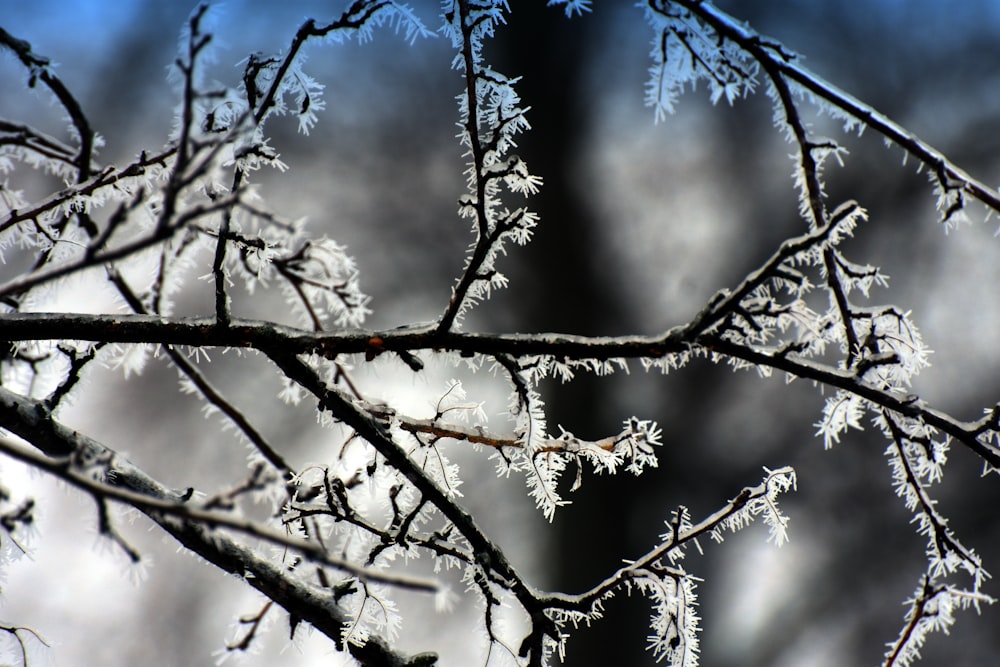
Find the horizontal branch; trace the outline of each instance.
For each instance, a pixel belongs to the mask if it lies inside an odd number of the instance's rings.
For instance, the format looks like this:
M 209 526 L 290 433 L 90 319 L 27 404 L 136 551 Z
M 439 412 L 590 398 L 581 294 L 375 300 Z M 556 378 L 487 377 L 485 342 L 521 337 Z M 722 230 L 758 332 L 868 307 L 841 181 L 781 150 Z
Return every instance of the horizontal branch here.
M 229 327 L 220 327 L 214 318 L 174 318 L 146 315 L 114 315 L 10 313 L 0 317 L 0 341 L 49 340 L 71 340 L 178 345 L 194 347 L 232 347 L 287 354 L 316 353 L 331 358 L 341 354 L 364 354 L 370 358 L 388 352 L 410 353 L 421 350 L 452 351 L 465 355 L 512 356 L 540 355 L 570 360 L 632 358 L 655 359 L 699 348 L 843 389 L 882 407 L 919 419 L 955 438 L 994 467 L 1000 469 L 1000 451 L 977 438 L 990 426 L 984 421 L 966 422 L 925 406 L 915 396 L 901 394 L 864 381 L 851 370 L 842 370 L 783 351 L 740 345 L 711 334 L 694 335 L 677 326 L 658 336 L 591 337 L 565 334 L 492 334 L 440 331 L 432 324 L 381 331 L 356 330 L 330 333 L 320 333 L 262 321 L 234 319 Z
M 435 439 L 442 438 L 468 442 L 500 450 L 505 448 L 522 449 L 526 447 L 526 443 L 515 435 L 504 436 L 491 433 L 479 428 L 474 429 L 455 424 L 428 419 L 419 419 L 397 415 L 399 429 L 415 435 L 423 434 Z M 585 450 L 611 453 L 622 440 L 622 434 L 617 434 L 592 441 L 588 441 L 574 438 L 546 437 L 531 448 L 533 456 L 551 453 L 577 454 Z
M 371 357 L 388 352 L 411 352 L 421 350 L 447 350 L 469 355 L 546 355 L 570 359 L 657 358 L 690 350 L 689 344 L 684 341 L 680 327 L 659 336 L 590 337 L 567 334 L 485 334 L 439 331 L 433 323 L 382 331 L 350 330 L 328 333 L 302 329 L 270 322 L 234 318 L 228 327 L 219 326 L 214 318 L 177 318 L 149 315 L 106 315 L 12 312 L 0 316 L 0 341 L 45 340 L 70 340 L 160 344 L 196 347 L 224 347 L 254 349 L 264 351 L 278 348 L 289 353 L 314 353 L 331 358 L 341 354 L 365 354 Z

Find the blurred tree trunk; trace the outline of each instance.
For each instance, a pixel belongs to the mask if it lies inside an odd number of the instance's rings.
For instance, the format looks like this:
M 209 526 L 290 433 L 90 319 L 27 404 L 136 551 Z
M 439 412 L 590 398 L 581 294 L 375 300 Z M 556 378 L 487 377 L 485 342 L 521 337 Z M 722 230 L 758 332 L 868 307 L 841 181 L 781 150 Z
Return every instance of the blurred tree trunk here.
M 511 287 L 500 299 L 517 326 L 529 331 L 558 331 L 594 335 L 624 333 L 636 325 L 621 291 L 625 286 L 605 278 L 614 261 L 600 242 L 596 217 L 586 204 L 578 161 L 584 149 L 589 124 L 584 61 L 591 57 L 588 49 L 603 18 L 599 7 L 594 15 L 568 20 L 560 9 L 547 9 L 542 2 L 520 3 L 495 45 L 503 52 L 486 54 L 501 72 L 524 74 L 517 88 L 524 104 L 531 107 L 528 117 L 533 129 L 521 138 L 519 150 L 533 172 L 544 177 L 543 188 L 528 204 L 541 215 L 536 235 L 526 249 L 512 256 Z M 580 591 L 590 587 L 619 565 L 623 554 L 635 552 L 629 545 L 629 520 L 643 494 L 624 491 L 637 480 L 623 477 L 593 477 L 586 470 L 583 491 L 569 496 L 573 504 L 557 512 L 550 541 L 553 550 L 541 559 L 550 565 L 548 586 L 555 590 Z M 599 380 L 580 374 L 572 383 L 548 388 L 546 411 L 550 430 L 557 433 L 560 425 L 584 437 L 604 436 L 618 429 L 622 417 L 609 397 L 615 378 Z M 567 665 L 626 665 L 641 660 L 648 619 L 642 604 L 632 604 L 629 613 L 621 609 L 585 632 L 575 633 L 568 647 Z
M 484 310 L 495 318 L 498 311 L 514 320 L 488 322 L 494 328 L 610 335 L 649 330 L 660 318 L 639 308 L 637 300 L 613 269 L 626 259 L 614 256 L 601 227 L 616 224 L 590 209 L 583 160 L 591 134 L 592 87 L 586 77 L 610 41 L 600 33 L 621 17 L 622 8 L 595 6 L 594 14 L 567 20 L 562 11 L 534 2 L 518 6 L 486 56 L 503 74 L 524 74 L 517 87 L 533 129 L 520 139 L 519 150 L 533 173 L 543 176 L 544 186 L 528 203 L 541 217 L 533 242 L 507 259 L 512 288 L 498 294 Z M 547 587 L 575 593 L 591 587 L 621 565 L 621 559 L 639 556 L 652 546 L 671 510 L 684 502 L 695 512 L 715 510 L 711 505 L 753 479 L 759 468 L 725 464 L 718 451 L 734 443 L 706 443 L 706 425 L 732 418 L 713 396 L 732 379 L 728 369 L 697 362 L 678 377 L 628 378 L 643 385 L 637 392 L 618 377 L 598 378 L 581 373 L 571 383 L 546 387 L 549 430 L 558 434 L 560 425 L 583 437 L 603 437 L 619 429 L 626 402 L 634 403 L 627 410 L 651 409 L 667 434 L 660 468 L 637 478 L 630 475 L 596 476 L 585 470 L 582 491 L 567 496 L 573 503 L 557 512 L 549 540 L 552 550 L 541 559 L 549 564 Z M 713 144 L 731 160 L 715 176 L 728 184 L 735 206 L 745 204 L 731 240 L 719 239 L 719 253 L 739 248 L 739 265 L 729 266 L 725 275 L 702 276 L 717 289 L 754 266 L 782 230 L 745 234 L 746 229 L 767 229 L 775 213 L 749 191 L 753 186 L 741 172 L 771 135 L 749 132 L 743 114 L 717 115 Z M 568 665 L 656 665 L 655 657 L 645 650 L 650 610 L 644 598 L 620 596 L 609 604 L 607 617 L 571 638 L 566 655 Z M 638 21 L 633 7 L 626 7 L 637 39 L 648 40 L 648 28 Z M 715 560 L 691 565 L 707 577 Z M 765 107 L 761 129 L 769 129 L 769 110 Z M 634 104 L 641 104 L 641 88 L 634 91 Z M 621 87 L 609 82 L 608 88 L 621 95 Z M 696 106 L 706 101 L 693 98 L 685 102 Z M 669 442 L 682 447 L 672 454 Z M 568 471 L 567 487 L 576 470 Z

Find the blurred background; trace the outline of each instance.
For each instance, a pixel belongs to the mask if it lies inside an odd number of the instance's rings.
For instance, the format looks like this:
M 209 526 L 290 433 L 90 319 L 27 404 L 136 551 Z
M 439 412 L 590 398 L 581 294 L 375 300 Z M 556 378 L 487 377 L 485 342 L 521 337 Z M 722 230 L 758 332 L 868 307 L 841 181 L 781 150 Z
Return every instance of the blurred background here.
M 892 489 L 879 433 L 853 432 L 829 453 L 814 435 L 824 398 L 814 387 L 698 363 L 669 376 L 634 374 L 545 386 L 549 423 L 590 439 L 616 433 L 627 416 L 656 419 L 664 430 L 660 467 L 639 477 L 588 477 L 550 526 L 532 507 L 520 479 L 497 480 L 481 456 L 458 453 L 468 472 L 463 502 L 510 553 L 529 581 L 541 588 L 574 592 L 591 587 L 621 562 L 649 550 L 679 504 L 701 518 L 762 476 L 761 467 L 795 466 L 800 489 L 784 499 L 792 543 L 775 550 L 760 525 L 689 556 L 685 567 L 700 577 L 703 665 L 754 666 L 876 664 L 901 627 L 905 606 L 925 567 L 924 544 Z M 651 32 L 632 3 L 596 0 L 593 13 L 571 20 L 539 0 L 512 0 L 509 20 L 485 54 L 504 74 L 524 76 L 517 88 L 533 126 L 517 150 L 545 185 L 530 205 L 542 217 L 533 242 L 500 262 L 512 285 L 470 315 L 466 330 L 603 334 L 654 333 L 689 320 L 717 289 L 734 285 L 788 236 L 803 231 L 791 179 L 793 148 L 774 130 L 765 96 L 712 107 L 703 89 L 684 96 L 676 114 L 657 126 L 643 100 Z M 463 185 L 455 100 L 462 87 L 445 38 L 407 42 L 385 29 L 369 44 L 308 45 L 306 71 L 326 86 L 326 110 L 308 138 L 289 119 L 270 120 L 272 141 L 291 171 L 258 176 L 262 195 L 273 209 L 347 245 L 360 268 L 362 288 L 373 296 L 371 328 L 435 319 L 446 303 L 471 236 L 454 211 Z M 231 622 L 262 604 L 245 586 L 182 554 L 139 519 L 123 530 L 154 561 L 142 584 L 132 585 L 123 557 L 98 538 L 92 501 L 0 459 L 2 483 L 43 500 L 34 549 L 4 573 L 0 621 L 33 626 L 53 644 L 33 656 L 33 665 L 202 665 L 232 636 Z M 1000 2 L 880 1 L 852 4 L 789 0 L 729 2 L 715 3 L 803 56 L 811 70 L 890 116 L 988 184 L 1000 183 Z M 872 299 L 910 310 L 935 355 L 914 390 L 931 404 L 962 419 L 976 419 L 1000 398 L 997 223 L 971 208 L 973 224 L 945 235 L 927 179 L 872 133 L 848 136 L 820 117 L 814 127 L 850 149 L 846 167 L 827 170 L 831 206 L 854 197 L 872 218 L 845 247 L 848 258 L 879 265 L 892 281 Z M 165 79 L 189 5 L 185 2 L 2 0 L 0 26 L 51 59 L 106 141 L 99 162 L 119 165 L 166 142 L 177 98 Z M 214 492 L 240 476 L 246 451 L 199 413 L 199 403 L 176 392 L 176 374 L 160 361 L 125 381 L 120 371 L 96 371 L 63 420 L 102 440 L 166 483 Z M 213 378 L 299 464 L 329 456 L 337 437 L 317 428 L 308 406 L 292 410 L 273 399 L 279 387 L 263 360 L 219 355 L 210 368 Z M 337 17 L 346 2 L 232 0 L 223 5 L 211 78 L 235 86 L 249 52 L 282 50 L 306 17 Z M 988 570 L 1000 571 L 999 479 L 979 477 L 981 463 L 957 447 L 936 497 L 959 538 L 983 555 Z M 645 648 L 649 609 L 644 599 L 620 597 L 609 603 L 605 619 L 570 639 L 566 665 L 653 665 Z M 452 615 L 410 617 L 400 644 L 409 650 L 439 650 L 445 665 L 484 664 L 474 609 L 462 604 Z M 923 664 L 996 665 L 1000 609 L 962 613 L 950 637 L 931 636 Z M 0 59 L 0 116 L 65 137 L 65 125 L 44 92 L 26 90 L 24 71 L 8 55 Z M 236 664 L 338 665 L 329 641 L 301 637 L 289 649 L 285 621 L 274 614 L 275 624 L 255 656 L 231 658 Z M 454 371 L 432 365 L 421 378 L 385 365 L 364 377 L 372 391 L 420 411 Z M 192 279 L 178 312 L 209 313 L 212 298 L 206 283 Z M 492 416 L 503 411 L 505 389 L 470 380 Z M 31 194 L 53 187 L 23 170 L 0 177 Z M 275 301 L 239 298 L 239 316 L 273 316 Z M 419 0 L 411 6 L 435 30 L 439 3 Z

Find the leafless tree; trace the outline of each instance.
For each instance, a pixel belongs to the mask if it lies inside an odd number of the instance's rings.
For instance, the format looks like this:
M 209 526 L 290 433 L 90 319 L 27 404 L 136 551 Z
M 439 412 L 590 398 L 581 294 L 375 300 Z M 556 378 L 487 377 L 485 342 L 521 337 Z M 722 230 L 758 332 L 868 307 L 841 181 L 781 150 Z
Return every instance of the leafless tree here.
M 475 307 L 507 285 L 503 257 L 530 240 L 539 218 L 529 205 L 543 181 L 514 150 L 529 121 L 512 77 L 489 66 L 483 48 L 506 21 L 506 2 L 445 1 L 440 32 L 451 42 L 460 83 L 457 114 L 465 190 L 456 194 L 457 216 L 471 227 L 471 246 L 436 320 L 383 330 L 363 329 L 370 303 L 348 248 L 261 202 L 255 181 L 260 170 L 286 170 L 267 132 L 290 118 L 322 144 L 323 85 L 307 74 L 303 50 L 315 43 L 372 39 L 375 29 L 388 26 L 414 45 L 434 34 L 409 7 L 393 0 L 355 0 L 337 19 L 304 22 L 281 53 L 247 55 L 240 80 L 219 86 L 204 76 L 214 48 L 213 7 L 200 4 L 188 19 L 170 75 L 177 94 L 176 122 L 164 147 L 145 150 L 125 165 L 100 164 L 101 139 L 68 83 L 28 42 L 0 28 L 0 45 L 24 68 L 28 87 L 46 90 L 64 111 L 70 130 L 61 139 L 24 122 L 0 119 L 0 171 L 20 176 L 25 167 L 59 184 L 46 194 L 29 197 L 8 182 L 0 187 L 0 243 L 8 268 L 0 290 L 0 336 L 6 343 L 0 390 L 0 452 L 57 478 L 94 499 L 99 532 L 137 565 L 144 557 L 120 528 L 120 506 L 141 513 L 188 550 L 260 592 L 267 600 L 222 651 L 223 657 L 252 648 L 265 618 L 286 613 L 293 633 L 305 622 L 363 665 L 435 664 L 434 653 L 405 654 L 395 642 L 405 621 L 395 597 L 414 593 L 430 609 L 445 610 L 465 595 L 477 604 L 484 663 L 544 665 L 572 654 L 571 633 L 601 619 L 606 601 L 620 592 L 640 593 L 652 606 L 648 649 L 669 664 L 697 665 L 699 652 L 698 577 L 684 565 L 687 551 L 719 548 L 726 535 L 760 520 L 777 548 L 788 540 L 788 520 L 777 501 L 797 485 L 791 466 L 768 468 L 699 517 L 682 507 L 666 513 L 664 534 L 644 553 L 620 553 L 624 563 L 586 591 L 545 591 L 524 577 L 500 544 L 467 509 L 462 498 L 475 495 L 456 461 L 490 459 L 502 477 L 523 477 L 533 503 L 550 520 L 571 493 L 585 494 L 591 473 L 655 474 L 662 431 L 650 417 L 624 416 L 620 431 L 590 439 L 546 425 L 545 380 L 627 373 L 684 373 L 697 359 L 798 382 L 799 392 L 822 392 L 826 402 L 815 426 L 827 449 L 869 423 L 884 435 L 891 482 L 926 542 L 926 569 L 915 584 L 901 628 L 883 658 L 886 666 L 912 664 L 931 630 L 948 631 L 958 611 L 992 604 L 985 561 L 950 528 L 933 497 L 953 445 L 976 456 L 989 476 L 1000 467 L 1000 405 L 985 405 L 982 418 L 967 422 L 930 405 L 910 390 L 929 353 L 907 309 L 881 302 L 888 281 L 878 267 L 848 259 L 842 244 L 869 220 L 862 201 L 832 201 L 825 191 L 824 166 L 845 160 L 842 144 L 812 129 L 817 121 L 876 134 L 926 174 L 945 228 L 965 223 L 970 208 L 1000 211 L 1000 195 L 899 124 L 809 71 L 792 51 L 701 0 L 648 0 L 641 12 L 654 33 L 647 97 L 655 122 L 668 122 L 680 95 L 699 84 L 715 104 L 765 94 L 773 106 L 775 127 L 790 147 L 801 230 L 776 244 L 743 279 L 714 295 L 694 317 L 653 335 L 588 336 L 565 333 L 477 333 L 462 326 Z M 176 369 L 180 392 L 194 396 L 250 449 L 249 468 L 212 470 L 211 488 L 172 487 L 149 473 L 151 461 L 135 461 L 62 419 L 67 405 L 106 381 L 108 391 L 122 390 L 110 368 L 127 377 L 155 364 Z M 308 405 L 326 432 L 324 448 L 307 460 L 217 383 L 210 358 L 225 352 L 253 371 L 255 388 L 293 415 Z M 34 519 L 35 502 L 4 492 L 2 514 L 4 558 L 13 559 Z M 457 377 L 424 392 L 430 409 L 420 412 L 384 387 L 433 370 Z M 501 420 L 489 422 L 478 392 L 497 385 L 508 398 Z M 239 304 L 265 301 L 273 290 L 285 308 L 262 320 L 241 315 Z M 39 638 L 33 629 L 1 626 L 23 653 Z M 179 303 L 209 289 L 209 311 L 183 316 Z M 587 0 L 549 0 L 570 16 L 591 11 Z M 110 306 L 72 305 L 93 292 L 109 293 Z M 206 429 L 202 446 L 216 446 Z

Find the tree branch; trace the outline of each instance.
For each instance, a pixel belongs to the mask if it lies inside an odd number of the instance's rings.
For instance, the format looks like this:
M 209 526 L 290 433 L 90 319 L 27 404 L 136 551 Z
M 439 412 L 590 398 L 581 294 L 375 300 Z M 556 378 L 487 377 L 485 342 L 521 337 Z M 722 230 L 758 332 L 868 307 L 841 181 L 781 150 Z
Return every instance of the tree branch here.
M 91 177 L 91 163 L 94 141 L 94 134 L 80 104 L 59 78 L 51 72 L 49 59 L 33 53 L 30 44 L 26 41 L 15 38 L 0 27 L 0 46 L 10 49 L 30 72 L 29 87 L 33 87 L 36 79 L 42 81 L 51 91 L 66 111 L 78 135 L 80 146 L 74 162 L 77 169 L 77 184 L 82 183 Z
M 719 35 L 734 42 L 754 55 L 762 65 L 773 68 L 781 74 L 893 142 L 933 170 L 944 188 L 959 188 L 972 196 L 994 211 L 1000 212 L 1000 192 L 975 179 L 948 159 L 945 155 L 894 121 L 800 65 L 797 58 L 775 41 L 763 37 L 710 3 L 699 0 L 671 0 L 672 3 L 683 7 L 710 25 Z M 651 0 L 651 6 L 659 3 Z
M 183 545 L 223 570 L 240 578 L 283 607 L 293 616 L 304 620 L 342 646 L 344 626 L 350 619 L 330 591 L 293 578 L 289 570 L 260 557 L 256 551 L 241 544 L 214 529 L 217 525 L 242 531 L 260 538 L 299 550 L 308 556 L 337 567 L 343 566 L 352 575 L 425 590 L 437 590 L 434 585 L 389 574 L 383 576 L 340 561 L 333 562 L 321 549 L 263 529 L 250 523 L 187 508 L 184 504 L 191 493 L 169 489 L 102 444 L 54 420 L 41 402 L 22 397 L 0 387 L 0 426 L 23 438 L 52 458 L 44 459 L 7 440 L 0 440 L 0 447 L 6 453 L 50 472 L 100 498 L 112 498 L 138 508 Z M 421 656 L 407 657 L 393 650 L 381 639 L 373 634 L 363 646 L 348 643 L 347 648 L 362 664 L 395 667 L 410 664 Z M 107 483 L 101 483 L 74 469 L 80 462 L 84 464 L 98 462 Z
M 684 327 L 676 327 L 659 336 L 590 337 L 565 334 L 479 334 L 437 330 L 432 324 L 382 331 L 314 332 L 261 321 L 234 319 L 230 327 L 219 328 L 214 319 L 174 318 L 144 315 L 86 315 L 34 313 L 10 313 L 0 318 L 0 341 L 73 339 L 77 340 L 257 349 L 268 354 L 318 353 L 331 359 L 342 354 L 376 354 L 388 351 L 448 350 L 467 355 L 545 355 L 559 358 L 604 360 L 634 358 L 656 359 L 675 354 L 685 354 L 699 348 L 846 390 L 878 405 L 922 420 L 955 438 L 995 468 L 1000 469 L 1000 451 L 977 438 L 991 430 L 986 419 L 968 423 L 923 405 L 916 395 L 902 395 L 866 382 L 853 371 L 839 369 L 779 350 L 739 345 L 715 334 L 689 335 Z

